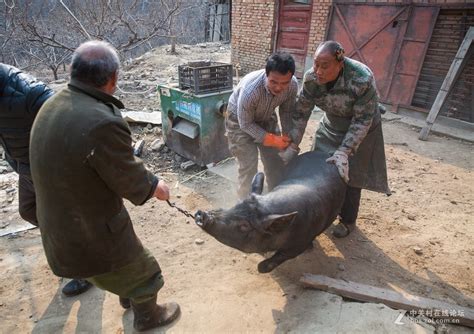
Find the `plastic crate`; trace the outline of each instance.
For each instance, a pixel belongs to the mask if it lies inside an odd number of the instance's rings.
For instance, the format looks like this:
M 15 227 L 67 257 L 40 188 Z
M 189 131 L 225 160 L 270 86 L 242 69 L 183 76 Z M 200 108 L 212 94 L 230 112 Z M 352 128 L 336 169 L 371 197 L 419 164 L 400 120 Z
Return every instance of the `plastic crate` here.
M 232 89 L 233 87 L 233 70 L 232 65 L 218 62 L 204 61 L 200 61 L 196 62 L 191 62 L 185 65 L 178 66 L 179 84 L 180 89 L 185 90 L 189 90 L 195 94 L 217 92 Z

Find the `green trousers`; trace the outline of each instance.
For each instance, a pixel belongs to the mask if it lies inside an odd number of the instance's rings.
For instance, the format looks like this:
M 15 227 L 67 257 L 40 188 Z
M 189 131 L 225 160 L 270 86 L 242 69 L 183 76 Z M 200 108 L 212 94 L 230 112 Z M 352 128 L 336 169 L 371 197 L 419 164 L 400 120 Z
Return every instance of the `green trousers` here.
M 142 252 L 133 262 L 117 270 L 103 274 L 87 278 L 88 281 L 99 288 L 110 292 L 124 298 L 128 298 L 136 304 L 145 302 L 155 297 L 164 284 L 164 282 L 159 265 L 153 255 L 146 249 Z

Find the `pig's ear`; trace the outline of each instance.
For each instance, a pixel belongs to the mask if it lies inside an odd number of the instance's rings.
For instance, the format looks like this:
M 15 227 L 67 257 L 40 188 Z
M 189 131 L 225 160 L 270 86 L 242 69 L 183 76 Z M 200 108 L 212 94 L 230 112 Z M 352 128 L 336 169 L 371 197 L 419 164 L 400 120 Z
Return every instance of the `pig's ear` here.
M 262 193 L 263 189 L 264 177 L 264 173 L 260 172 L 259 172 L 253 177 L 251 185 L 251 194 L 256 194 L 260 195 Z
M 286 214 L 272 214 L 265 217 L 262 224 L 265 231 L 269 233 L 273 234 L 281 232 L 287 228 L 288 228 L 298 213 L 296 211 Z

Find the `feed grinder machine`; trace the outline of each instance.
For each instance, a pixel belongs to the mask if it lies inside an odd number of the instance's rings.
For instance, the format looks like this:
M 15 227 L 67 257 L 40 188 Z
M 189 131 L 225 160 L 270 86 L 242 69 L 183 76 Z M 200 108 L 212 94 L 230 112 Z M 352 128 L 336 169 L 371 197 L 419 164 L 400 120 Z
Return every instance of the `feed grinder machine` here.
M 193 62 L 178 67 L 179 84 L 160 84 L 158 88 L 160 95 L 162 118 L 163 137 L 166 144 L 171 150 L 201 166 L 220 161 L 230 156 L 225 135 L 224 113 L 233 87 L 233 78 L 232 65 L 228 64 L 207 61 Z

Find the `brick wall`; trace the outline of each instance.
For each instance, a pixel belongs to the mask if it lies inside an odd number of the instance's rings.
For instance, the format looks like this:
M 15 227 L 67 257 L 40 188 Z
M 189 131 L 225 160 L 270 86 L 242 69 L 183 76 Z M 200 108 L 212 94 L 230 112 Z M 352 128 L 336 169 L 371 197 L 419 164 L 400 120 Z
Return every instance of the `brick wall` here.
M 317 47 L 324 39 L 331 6 L 333 2 L 332 0 L 313 0 L 313 8 L 311 20 L 310 35 L 308 41 L 308 55 L 313 55 Z
M 232 63 L 235 65 L 239 64 L 242 74 L 265 67 L 266 58 L 273 52 L 274 36 L 274 30 L 276 15 L 276 0 L 234 0 L 232 3 L 232 35 L 231 39 L 232 49 Z

